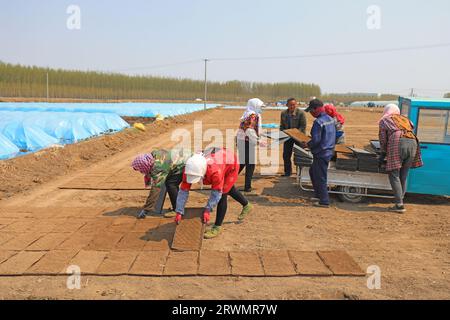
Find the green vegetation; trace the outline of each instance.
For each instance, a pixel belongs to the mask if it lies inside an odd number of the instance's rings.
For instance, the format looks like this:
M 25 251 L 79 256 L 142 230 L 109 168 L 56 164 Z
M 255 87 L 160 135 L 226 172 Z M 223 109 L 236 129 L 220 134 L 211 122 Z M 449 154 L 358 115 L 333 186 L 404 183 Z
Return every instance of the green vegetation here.
M 204 92 L 204 82 L 197 80 L 142 76 L 132 76 L 110 73 L 58 70 L 36 67 L 7 64 L 0 62 L 0 96 L 5 97 L 36 98 L 45 98 L 47 94 L 46 87 L 47 71 L 49 75 L 49 98 L 97 99 L 143 99 L 166 100 L 183 100 L 192 101 L 197 98 L 203 98 Z M 312 96 L 321 96 L 321 90 L 319 85 L 298 83 L 278 83 L 272 84 L 235 81 L 227 82 L 208 82 L 208 99 L 212 101 L 243 101 L 256 96 L 267 101 L 274 101 L 291 96 L 295 96 L 305 100 Z
M 340 103 L 349 104 L 356 101 L 394 101 L 398 100 L 398 95 L 388 94 L 383 94 L 377 97 L 371 96 L 358 95 L 358 96 L 353 95 L 331 94 L 327 94 L 320 97 L 325 101 L 327 101 L 332 102 L 336 104 Z
M 446 93 L 444 96 L 444 98 L 450 98 L 450 93 Z
M 47 72 L 49 76 L 49 97 L 63 99 L 93 99 L 116 100 L 180 100 L 191 101 L 204 96 L 204 81 L 198 80 L 145 76 L 131 76 L 113 73 L 73 71 L 7 64 L 0 61 L 0 97 L 17 98 L 47 98 Z M 398 96 L 390 95 L 383 95 L 376 98 L 372 96 L 332 94 L 322 95 L 320 86 L 313 84 L 287 82 L 289 83 L 267 83 L 236 81 L 226 82 L 208 82 L 208 100 L 215 101 L 244 102 L 250 98 L 258 97 L 267 102 L 273 102 L 295 96 L 299 101 L 308 102 L 311 97 L 319 97 L 326 101 L 337 103 L 350 103 L 356 100 L 368 101 L 387 100 L 396 100 Z

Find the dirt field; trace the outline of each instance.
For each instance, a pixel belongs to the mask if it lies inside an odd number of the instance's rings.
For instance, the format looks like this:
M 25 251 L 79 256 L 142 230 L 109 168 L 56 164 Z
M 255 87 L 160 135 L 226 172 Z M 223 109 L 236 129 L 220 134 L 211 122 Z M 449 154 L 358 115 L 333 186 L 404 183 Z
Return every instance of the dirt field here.
M 203 248 L 209 250 L 255 250 L 280 249 L 313 251 L 320 250 L 346 250 L 363 269 L 375 265 L 380 267 L 382 274 L 381 290 L 368 290 L 365 278 L 337 277 L 251 278 L 239 277 L 111 277 L 89 276 L 82 277 L 82 290 L 67 290 L 65 277 L 38 277 L 34 276 L 0 277 L 0 298 L 11 299 L 450 299 L 450 203 L 449 198 L 411 195 L 406 198 L 408 213 L 403 216 L 386 212 L 389 200 L 370 200 L 357 205 L 339 202 L 335 197 L 331 209 L 313 208 L 308 198 L 310 194 L 299 191 L 294 178 L 284 178 L 273 176 L 256 180 L 255 185 L 262 192 L 261 196 L 249 198 L 256 208 L 243 225 L 235 223 L 240 206 L 230 200 L 223 233 L 217 239 L 204 241 Z M 192 132 L 192 120 L 203 120 L 203 128 L 236 129 L 241 110 L 211 110 L 184 117 L 148 125 L 146 133 L 129 130 L 113 136 L 103 137 L 61 149 L 49 150 L 10 161 L 0 162 L 0 208 L 17 207 L 99 207 L 138 207 L 145 199 L 147 191 L 109 191 L 63 190 L 57 187 L 85 173 L 99 171 L 109 168 L 127 168 L 134 156 L 157 147 L 169 148 L 175 144 L 171 139 L 172 129 L 185 128 Z M 346 132 L 348 142 L 361 147 L 377 136 L 377 122 L 380 116 L 378 111 L 343 111 L 347 119 Z M 193 192 L 189 204 L 198 206 L 206 201 L 206 195 Z M 269 111 L 264 114 L 264 123 L 279 122 L 279 112 Z

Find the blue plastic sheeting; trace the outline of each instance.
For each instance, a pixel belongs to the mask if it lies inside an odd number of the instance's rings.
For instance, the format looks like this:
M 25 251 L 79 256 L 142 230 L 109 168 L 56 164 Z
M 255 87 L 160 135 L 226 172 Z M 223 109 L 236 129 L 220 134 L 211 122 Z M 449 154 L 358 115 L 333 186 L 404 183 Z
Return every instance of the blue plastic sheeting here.
M 203 110 L 205 105 L 201 104 L 165 103 L 34 103 L 36 102 L 28 103 L 4 102 L 0 104 L 0 111 L 39 111 L 62 112 L 76 112 L 99 113 L 113 113 L 120 116 L 137 117 L 155 117 L 159 114 L 165 117 L 171 117 Z M 207 104 L 208 109 L 217 107 L 217 105 L 211 104 Z
M 13 111 L 0 111 L 0 159 L 5 159 L 13 157 L 17 155 L 19 149 L 21 153 L 32 152 L 57 144 L 61 145 L 70 144 L 96 136 L 112 132 L 119 131 L 130 126 L 119 116 L 111 113 L 53 112 L 41 112 L 31 111 L 27 112 Z
M 5 159 L 12 158 L 19 154 L 20 152 L 19 148 L 15 145 L 7 138 L 2 134 L 0 132 L 0 160 Z
M 262 124 L 262 128 L 267 129 L 278 129 L 279 127 L 279 125 L 274 123 L 270 123 L 272 124 Z

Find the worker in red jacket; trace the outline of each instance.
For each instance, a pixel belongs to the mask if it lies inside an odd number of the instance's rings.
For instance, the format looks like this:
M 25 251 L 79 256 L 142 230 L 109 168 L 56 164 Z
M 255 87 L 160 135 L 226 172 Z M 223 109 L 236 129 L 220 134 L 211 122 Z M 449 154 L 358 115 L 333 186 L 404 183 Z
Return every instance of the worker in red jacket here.
M 238 219 L 242 222 L 251 211 L 253 207 L 244 196 L 239 192 L 235 186 L 237 179 L 240 165 L 237 157 L 234 152 L 224 149 L 219 149 L 215 148 L 202 154 L 196 154 L 187 160 L 183 175 L 183 180 L 180 186 L 180 190 L 178 194 L 176 210 L 177 215 L 174 221 L 178 224 L 182 219 L 192 184 L 198 183 L 202 181 L 203 185 L 211 185 L 211 193 L 208 201 L 205 207 L 203 217 L 203 223 L 209 223 L 211 212 L 217 207 L 216 221 L 213 227 L 205 233 L 205 239 L 211 239 L 217 237 L 221 231 L 221 227 L 227 211 L 227 199 L 229 195 L 241 204 L 243 208 Z

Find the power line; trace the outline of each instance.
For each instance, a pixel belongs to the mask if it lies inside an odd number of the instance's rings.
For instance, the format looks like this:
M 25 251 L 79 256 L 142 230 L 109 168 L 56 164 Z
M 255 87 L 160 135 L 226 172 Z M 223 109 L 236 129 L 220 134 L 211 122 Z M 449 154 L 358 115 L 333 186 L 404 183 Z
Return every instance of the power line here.
M 384 53 L 408 51 L 439 48 L 450 47 L 450 43 L 442 43 L 440 44 L 434 44 L 417 46 L 401 47 L 381 49 L 364 50 L 323 53 L 304 54 L 285 56 L 271 56 L 249 57 L 231 57 L 213 58 L 207 60 L 209 61 L 246 61 L 269 60 L 281 60 L 296 59 L 307 58 L 328 57 L 339 56 L 358 55 L 369 54 Z M 157 69 L 203 62 L 205 59 L 193 59 L 190 60 L 166 64 L 147 66 L 135 67 L 117 70 L 113 70 L 112 72 L 122 72 Z
M 220 58 L 213 58 L 209 60 L 216 61 L 245 61 L 268 60 L 278 60 L 297 59 L 306 58 L 327 57 L 340 56 L 369 54 L 384 53 L 397 52 L 418 50 L 425 49 L 432 49 L 437 48 L 450 47 L 450 43 L 442 43 L 440 44 L 435 44 L 418 46 L 402 47 L 391 48 L 381 49 L 365 50 L 353 51 L 348 51 L 328 53 L 305 54 L 286 56 L 271 56 L 249 57 Z
M 146 70 L 163 68 L 175 66 L 197 63 L 198 63 L 204 60 L 199 59 L 196 59 L 194 60 L 190 60 L 178 62 L 167 64 L 156 65 L 148 66 L 136 67 L 118 70 L 114 70 L 111 72 L 125 72 L 129 71 Z

